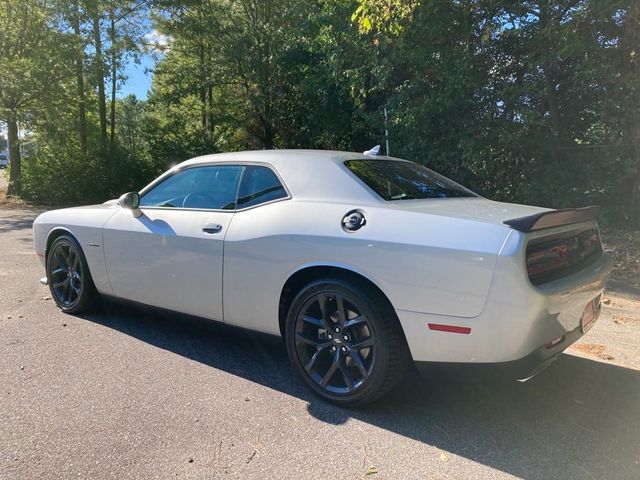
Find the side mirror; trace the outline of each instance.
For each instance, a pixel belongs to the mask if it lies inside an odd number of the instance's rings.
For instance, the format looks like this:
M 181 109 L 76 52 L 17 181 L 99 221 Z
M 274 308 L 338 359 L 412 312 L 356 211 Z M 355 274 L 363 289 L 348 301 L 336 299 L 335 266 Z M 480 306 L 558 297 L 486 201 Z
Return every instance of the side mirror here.
M 119 197 L 118 203 L 122 208 L 131 210 L 133 214 L 136 218 L 143 214 L 139 208 L 140 197 L 138 192 L 128 192 Z

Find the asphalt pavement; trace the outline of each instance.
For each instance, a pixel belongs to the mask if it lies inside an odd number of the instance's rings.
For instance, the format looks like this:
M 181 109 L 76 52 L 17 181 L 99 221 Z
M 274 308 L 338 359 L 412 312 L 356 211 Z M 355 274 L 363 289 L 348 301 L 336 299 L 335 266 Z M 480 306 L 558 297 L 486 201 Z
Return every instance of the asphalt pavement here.
M 230 478 L 253 479 L 477 479 L 518 477 L 528 479 L 640 479 L 640 318 L 637 292 L 610 292 L 600 320 L 582 341 L 544 372 L 526 383 L 439 378 L 426 381 L 412 372 L 391 396 L 366 409 L 348 410 L 326 404 L 308 392 L 294 374 L 279 340 L 217 326 L 212 323 L 107 302 L 97 313 L 80 317 L 65 315 L 56 308 L 46 287 L 37 283 L 44 271 L 33 251 L 30 225 L 36 214 L 31 210 L 0 210 L 0 479 L 207 479 Z

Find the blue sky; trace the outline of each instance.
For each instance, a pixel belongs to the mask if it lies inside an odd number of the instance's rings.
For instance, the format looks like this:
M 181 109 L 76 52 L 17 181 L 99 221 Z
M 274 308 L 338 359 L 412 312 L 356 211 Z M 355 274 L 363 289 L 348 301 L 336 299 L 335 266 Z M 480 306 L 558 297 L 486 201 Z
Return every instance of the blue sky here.
M 152 75 L 150 71 L 155 65 L 155 60 L 150 54 L 145 54 L 140 57 L 140 64 L 130 61 L 125 70 L 127 78 L 126 82 L 121 87 L 117 97 L 121 98 L 133 93 L 138 99 L 147 99 L 147 93 L 151 85 Z
M 130 94 L 134 94 L 139 99 L 146 99 L 152 80 L 152 71 L 156 62 L 162 57 L 166 47 L 169 45 L 170 38 L 155 29 L 152 29 L 143 36 L 142 40 L 145 46 L 143 49 L 138 63 L 130 60 L 124 71 L 127 78 L 126 82 L 121 86 L 117 94 L 120 99 Z

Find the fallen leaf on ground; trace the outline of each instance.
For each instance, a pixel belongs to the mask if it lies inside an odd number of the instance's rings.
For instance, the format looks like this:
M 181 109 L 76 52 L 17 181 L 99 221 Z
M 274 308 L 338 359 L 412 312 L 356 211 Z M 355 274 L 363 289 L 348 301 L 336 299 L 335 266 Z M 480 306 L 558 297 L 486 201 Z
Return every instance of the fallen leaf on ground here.
M 446 453 L 442 452 L 441 454 L 440 452 L 440 460 L 444 462 L 447 462 L 448 460 L 448 455 L 447 457 Z
M 378 472 L 377 468 L 373 467 L 369 467 L 369 468 L 365 474 L 367 476 L 373 475 L 378 473 Z
M 595 356 L 604 360 L 608 360 L 610 361 L 615 359 L 614 357 L 606 353 L 605 352 L 606 346 L 599 344 L 591 344 L 585 343 L 583 344 L 575 344 L 570 347 L 575 350 Z

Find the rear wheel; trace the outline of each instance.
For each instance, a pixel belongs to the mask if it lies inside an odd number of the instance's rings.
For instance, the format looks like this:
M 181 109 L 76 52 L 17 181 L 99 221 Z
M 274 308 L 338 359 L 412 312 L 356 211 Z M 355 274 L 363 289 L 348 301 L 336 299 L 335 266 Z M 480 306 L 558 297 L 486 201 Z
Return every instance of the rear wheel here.
M 323 398 L 331 402 L 346 406 L 370 403 L 391 390 L 401 379 L 405 371 L 409 357 L 405 340 L 395 313 L 387 301 L 366 285 L 337 279 L 326 279 L 313 282 L 304 287 L 294 299 L 288 313 L 286 329 L 286 340 L 289 356 L 296 370 L 311 389 Z
M 66 313 L 79 313 L 87 311 L 94 306 L 97 294 L 89 270 L 87 263 L 80 246 L 76 240 L 70 235 L 62 235 L 55 239 L 48 252 L 47 259 L 47 278 L 52 297 L 58 306 Z

